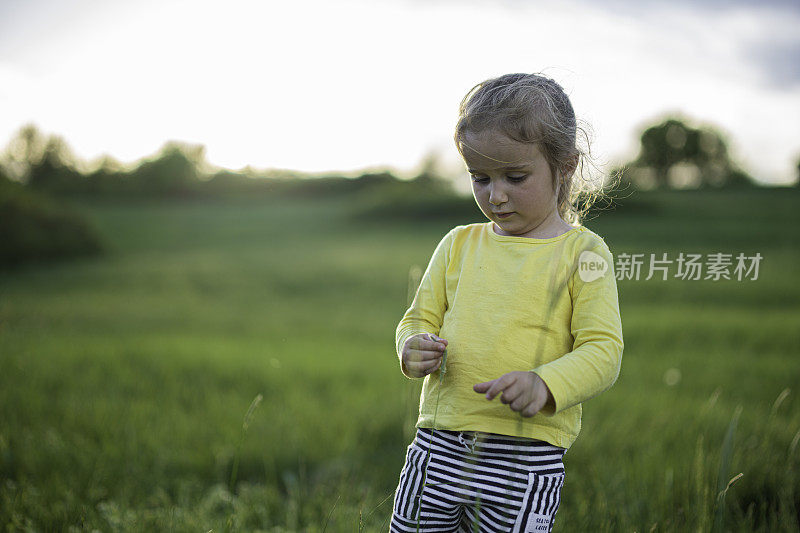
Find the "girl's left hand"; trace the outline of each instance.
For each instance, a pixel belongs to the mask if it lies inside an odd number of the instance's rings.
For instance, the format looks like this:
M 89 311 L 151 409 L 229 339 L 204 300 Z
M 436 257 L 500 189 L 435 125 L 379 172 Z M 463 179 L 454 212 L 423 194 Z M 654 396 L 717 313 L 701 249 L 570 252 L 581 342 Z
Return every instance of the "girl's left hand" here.
M 501 401 L 509 405 L 512 410 L 519 412 L 525 417 L 532 417 L 542 409 L 548 403 L 554 406 L 554 399 L 549 389 L 545 383 L 536 373 L 529 371 L 514 371 L 487 382 L 475 384 L 473 388 L 476 393 L 485 393 L 487 400 L 492 400 L 502 391 Z

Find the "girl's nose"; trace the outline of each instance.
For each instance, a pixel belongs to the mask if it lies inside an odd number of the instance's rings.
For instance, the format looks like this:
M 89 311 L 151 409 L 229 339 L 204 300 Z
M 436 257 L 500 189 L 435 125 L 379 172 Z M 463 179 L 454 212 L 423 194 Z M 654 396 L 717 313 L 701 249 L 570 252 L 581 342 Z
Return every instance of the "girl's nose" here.
M 491 184 L 489 192 L 489 202 L 493 205 L 497 206 L 507 201 L 507 197 L 501 185 Z

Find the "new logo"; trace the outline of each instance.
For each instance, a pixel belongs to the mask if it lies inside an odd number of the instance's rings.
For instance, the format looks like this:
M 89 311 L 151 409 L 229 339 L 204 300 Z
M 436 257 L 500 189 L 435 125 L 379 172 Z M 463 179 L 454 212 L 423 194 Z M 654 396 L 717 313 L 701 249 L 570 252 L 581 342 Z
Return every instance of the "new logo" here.
M 586 250 L 580 254 L 578 264 L 578 270 L 581 280 L 585 282 L 590 282 L 602 278 L 607 272 L 609 268 L 608 262 L 601 256 L 591 251 Z

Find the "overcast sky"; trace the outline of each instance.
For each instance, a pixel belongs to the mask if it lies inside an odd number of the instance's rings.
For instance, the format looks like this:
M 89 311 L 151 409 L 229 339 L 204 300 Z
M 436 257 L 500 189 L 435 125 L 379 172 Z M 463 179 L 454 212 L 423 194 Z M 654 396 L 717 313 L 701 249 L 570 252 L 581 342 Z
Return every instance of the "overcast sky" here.
M 763 182 L 792 182 L 800 147 L 800 1 L 767 2 L 616 0 L 523 1 L 373 0 L 268 2 L 152 0 L 0 0 L 0 146 L 24 124 L 33 122 L 46 132 L 62 135 L 80 158 L 91 159 L 107 153 L 127 163 L 152 154 L 168 139 L 205 144 L 209 161 L 225 167 L 289 168 L 304 171 L 357 171 L 386 165 L 410 173 L 427 152 L 437 149 L 454 169 L 459 161 L 451 139 L 458 103 L 466 91 L 482 79 L 510 72 L 543 72 L 564 85 L 579 116 L 592 125 L 597 162 L 612 164 L 634 157 L 641 129 L 670 114 L 679 114 L 695 125 L 714 124 L 727 138 L 736 161 Z

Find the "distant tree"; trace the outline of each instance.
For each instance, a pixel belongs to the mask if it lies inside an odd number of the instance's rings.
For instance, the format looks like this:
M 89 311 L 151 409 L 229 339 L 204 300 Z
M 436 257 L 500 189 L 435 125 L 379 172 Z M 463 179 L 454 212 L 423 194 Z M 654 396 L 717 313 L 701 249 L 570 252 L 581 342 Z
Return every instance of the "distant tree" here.
M 672 118 L 657 125 L 647 128 L 641 136 L 640 152 L 635 160 L 624 168 L 621 183 L 630 183 L 640 188 L 709 188 L 753 185 L 753 179 L 734 164 L 729 158 L 727 145 L 720 134 L 711 128 L 692 128 L 680 120 Z
M 797 179 L 795 183 L 795 186 L 800 187 L 800 157 L 799 157 L 796 165 L 797 175 Z
M 372 173 L 366 173 L 355 178 L 356 187 L 359 189 L 377 188 L 395 185 L 399 181 L 391 172 L 385 171 L 384 172 Z
M 201 145 L 191 145 L 175 142 L 169 142 L 163 146 L 156 158 L 145 161 L 130 173 L 131 186 L 141 193 L 170 196 L 190 194 L 198 190 L 198 184 L 201 173 L 199 169 L 205 164 L 205 148 Z
M 35 189 L 51 192 L 71 192 L 80 186 L 83 177 L 75 168 L 76 160 L 71 150 L 63 138 L 54 135 L 44 136 L 35 125 L 29 124 L 22 127 L 11 140 L 0 157 L 0 164 L 9 178 Z
M 4 166 L 0 165 L 0 191 L 11 186 L 13 182 L 9 175 L 7 170 Z
M 75 192 L 81 188 L 83 177 L 75 168 L 75 158 L 67 144 L 60 136 L 50 136 L 47 140 L 41 157 L 29 162 L 26 181 L 28 186 L 36 189 L 53 193 Z
M 19 129 L 9 142 L 0 158 L 6 173 L 11 179 L 25 183 L 28 179 L 31 166 L 39 163 L 44 156 L 47 140 L 34 124 L 27 124 Z
M 412 182 L 419 190 L 440 191 L 445 191 L 452 192 L 452 182 L 444 177 L 442 169 L 441 154 L 435 150 L 430 150 L 422 159 L 420 163 L 420 170 L 417 175 L 413 178 Z
M 82 191 L 91 194 L 118 194 L 127 192 L 128 182 L 126 173 L 122 164 L 111 156 L 105 155 L 90 165 L 91 170 L 84 176 Z

